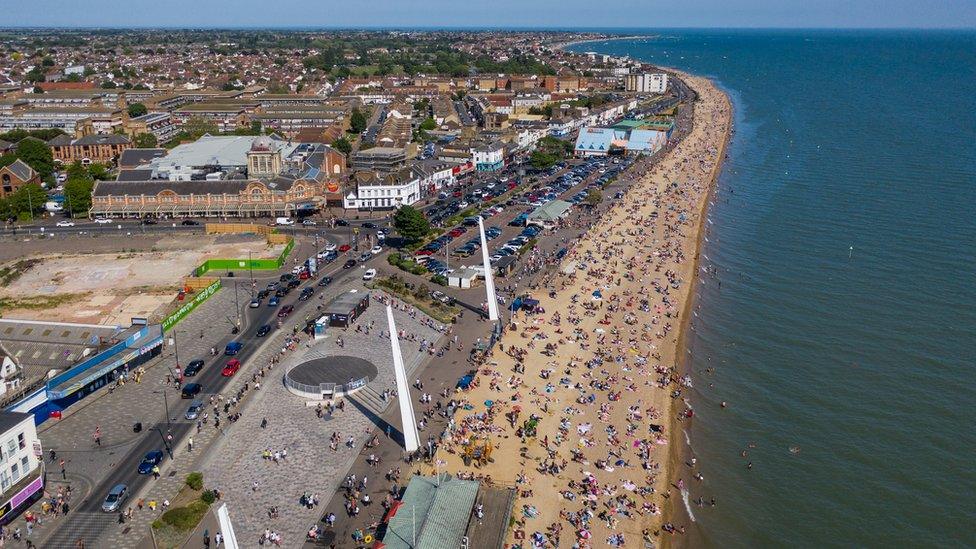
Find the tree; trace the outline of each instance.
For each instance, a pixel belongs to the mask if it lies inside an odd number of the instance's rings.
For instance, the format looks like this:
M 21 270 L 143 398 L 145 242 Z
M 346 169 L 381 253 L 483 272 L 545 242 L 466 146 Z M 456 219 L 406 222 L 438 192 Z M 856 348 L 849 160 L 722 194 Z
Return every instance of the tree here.
M 144 104 L 136 102 L 138 103 L 133 103 L 128 106 L 128 113 L 129 117 L 133 118 L 137 117 L 142 116 L 148 113 L 148 108 Z
M 102 89 L 117 89 L 117 85 L 114 81 L 108 80 L 101 82 L 100 87 Z
M 65 206 L 69 214 L 73 216 L 77 213 L 86 213 L 91 207 L 94 183 L 90 178 L 78 177 L 69 177 L 64 186 L 64 192 L 66 200 Z
M 346 155 L 350 154 L 352 150 L 352 144 L 343 136 L 333 141 L 331 145 L 334 149 Z
M 585 203 L 592 207 L 596 207 L 601 203 L 602 199 L 602 192 L 596 189 L 592 189 L 588 191 L 585 197 Z
M 141 133 L 136 135 L 134 139 L 134 143 L 135 147 L 140 148 L 154 148 L 158 146 L 158 140 L 154 134 L 148 133 Z
M 420 124 L 420 129 L 427 131 L 436 129 L 436 121 L 432 117 L 428 117 Z
M 93 179 L 90 173 L 80 161 L 76 160 L 65 169 L 67 179 Z
M 95 180 L 107 180 L 112 179 L 108 168 L 104 165 L 100 163 L 91 163 L 88 168 L 88 172 L 91 178 Z
M 358 134 L 365 130 L 368 124 L 368 121 L 364 113 L 357 108 L 353 108 L 350 118 L 350 132 Z
M 45 142 L 39 139 L 30 137 L 22 140 L 16 145 L 16 153 L 18 157 L 39 173 L 42 179 L 46 178 L 52 173 L 54 164 L 52 152 Z
M 26 219 L 43 211 L 47 197 L 46 192 L 37 184 L 31 183 L 22 186 L 15 192 L 9 196 L 7 200 L 8 206 L 14 216 L 20 219 Z
M 427 235 L 430 229 L 430 223 L 421 211 L 409 205 L 404 205 L 393 215 L 393 225 L 401 236 L 408 241 L 414 242 L 422 238 Z
M 559 157 L 541 149 L 537 149 L 531 153 L 530 158 L 531 165 L 538 170 L 544 170 L 549 168 L 556 164 L 559 160 Z

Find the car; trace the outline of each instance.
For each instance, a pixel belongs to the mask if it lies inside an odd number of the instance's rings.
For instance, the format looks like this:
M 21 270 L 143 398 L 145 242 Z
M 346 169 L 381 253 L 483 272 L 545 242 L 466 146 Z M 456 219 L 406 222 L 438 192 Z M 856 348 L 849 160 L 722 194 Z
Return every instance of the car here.
M 183 386 L 181 393 L 181 398 L 192 398 L 198 394 L 202 391 L 202 386 L 198 383 L 190 383 Z
M 342 268 L 344 269 L 348 269 L 354 267 L 357 263 L 355 259 L 349 259 L 344 263 Z
M 325 252 L 329 252 L 334 251 L 337 249 L 337 245 L 333 243 L 331 243 L 326 245 L 323 249 Z
M 277 290 L 280 286 L 280 282 L 274 281 L 267 283 L 267 288 L 269 291 L 273 291 Z
M 233 356 L 237 354 L 243 347 L 243 343 L 239 341 L 232 341 L 226 345 L 225 350 L 225 356 Z
M 155 219 L 147 217 L 147 218 L 142 219 L 141 222 L 144 225 L 156 225 L 157 221 Z
M 256 337 L 263 337 L 267 335 L 271 330 L 271 326 L 267 324 L 260 326 L 256 332 Z
M 370 249 L 371 254 L 376 255 L 382 253 L 383 249 L 381 246 L 377 245 L 378 246 L 373 246 L 371 250 Z
M 279 299 L 287 295 L 289 292 L 291 288 L 287 287 L 282 287 L 284 288 L 279 288 L 275 293 L 275 297 L 279 298 Z
M 270 294 L 269 290 L 265 289 L 259 290 L 255 297 L 257 299 L 262 300 Z
M 95 217 L 94 222 L 100 224 L 107 224 L 112 222 L 112 220 L 107 218 L 96 218 Z
M 275 307 L 279 305 L 280 300 L 279 296 L 275 295 L 270 298 L 268 302 L 268 306 L 271 307 Z
M 301 283 L 301 279 L 299 278 L 300 279 L 295 279 L 289 280 L 287 284 L 286 285 L 286 289 L 290 290 L 291 289 L 297 287 L 302 284 Z
M 195 375 L 200 372 L 203 368 L 205 364 L 203 360 L 198 359 L 190 362 L 183 371 L 183 375 L 187 377 L 191 377 Z
M 252 299 L 249 303 L 249 307 L 252 308 L 256 308 L 260 307 L 261 303 L 260 299 L 254 298 L 256 299 Z
M 342 244 L 344 245 L 339 246 L 338 251 L 341 253 L 345 253 L 351 250 L 351 246 L 347 244 Z
M 376 224 L 372 222 L 366 222 L 362 224 L 362 228 L 373 229 L 377 228 Z
M 442 292 L 438 291 L 431 292 L 431 297 L 436 300 L 442 303 L 447 304 L 451 303 L 452 299 L 448 296 Z
M 232 359 L 225 365 L 220 374 L 225 377 L 229 377 L 236 373 L 240 369 L 241 365 L 240 361 L 236 359 Z
M 376 269 L 370 269 L 366 270 L 362 278 L 365 281 L 373 280 L 376 276 L 377 272 Z
M 304 301 L 308 299 L 312 296 L 313 292 L 313 288 L 311 287 L 305 287 L 301 292 L 299 296 L 299 300 Z
M 203 409 L 203 405 L 202 401 L 198 400 L 193 400 L 184 415 L 185 419 L 189 420 L 193 420 L 198 418 Z
M 324 287 L 329 285 L 332 281 L 332 277 L 328 276 L 326 276 L 319 280 L 320 281 L 316 284 L 320 287 Z
M 138 474 L 148 474 L 152 473 L 153 468 L 162 462 L 164 455 L 162 451 L 158 450 L 154 450 L 147 453 L 141 462 L 138 466 Z
M 458 204 L 461 209 L 463 209 L 469 207 L 469 203 L 466 201 L 462 201 Z
M 349 225 L 348 221 L 347 221 L 343 219 L 337 219 L 335 222 L 336 226 L 347 226 Z
M 311 278 L 311 274 L 307 269 L 303 269 L 299 274 L 299 279 L 302 280 L 306 280 L 310 278 Z
M 107 512 L 112 513 L 120 510 L 122 505 L 128 496 L 128 488 L 126 484 L 116 484 L 109 492 L 104 500 L 101 508 L 103 512 Z
M 65 220 L 61 221 L 58 221 L 56 224 L 57 227 L 71 227 L 75 226 L 75 223 L 71 221 Z
M 314 226 L 317 224 L 314 220 L 306 219 L 302 221 L 302 225 L 307 226 Z
M 184 219 L 181 223 L 181 225 L 188 226 L 192 226 L 199 225 L 199 222 L 196 221 L 191 219 Z
M 294 305 L 286 305 L 279 311 L 277 315 L 279 318 L 283 318 L 287 316 L 292 313 L 294 309 Z

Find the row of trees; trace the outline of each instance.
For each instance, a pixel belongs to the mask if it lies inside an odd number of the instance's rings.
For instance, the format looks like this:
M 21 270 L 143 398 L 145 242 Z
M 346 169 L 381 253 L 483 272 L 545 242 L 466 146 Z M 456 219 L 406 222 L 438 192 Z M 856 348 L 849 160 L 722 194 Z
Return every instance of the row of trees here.
M 569 141 L 564 141 L 552 136 L 547 136 L 539 140 L 535 149 L 530 156 L 530 162 L 533 168 L 540 170 L 548 169 L 557 163 L 572 155 L 573 151 L 573 143 Z

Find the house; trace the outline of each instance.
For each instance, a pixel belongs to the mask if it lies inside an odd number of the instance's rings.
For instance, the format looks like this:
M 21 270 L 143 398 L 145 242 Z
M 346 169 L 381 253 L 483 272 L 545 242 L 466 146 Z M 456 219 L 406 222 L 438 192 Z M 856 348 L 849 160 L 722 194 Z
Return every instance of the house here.
M 422 196 L 428 196 L 436 193 L 443 188 L 453 186 L 455 182 L 453 170 L 455 165 L 435 158 L 430 158 L 415 163 L 413 168 L 420 178 L 420 187 Z
M 59 161 L 64 164 L 70 164 L 78 160 L 85 165 L 93 163 L 109 164 L 115 161 L 121 154 L 125 150 L 132 147 L 132 141 L 124 135 L 110 134 L 93 134 L 76 139 L 72 139 L 66 135 L 59 135 L 47 142 L 51 150 L 54 160 Z
M 41 183 L 40 175 L 32 168 L 27 164 L 18 158 L 12 163 L 0 169 L 0 198 L 4 198 L 14 193 L 22 186 L 30 183 L 39 184 Z M 38 197 L 43 200 L 46 197 Z
M 405 205 L 411 205 L 420 199 L 420 177 L 412 168 L 403 168 L 397 171 L 384 173 L 372 170 L 363 170 L 353 173 L 351 179 L 356 188 L 345 196 L 342 206 L 347 209 L 373 210 L 392 209 Z
M 491 143 L 473 148 L 471 151 L 474 163 L 477 171 L 496 171 L 504 168 L 504 146 L 499 140 Z
M 0 507 L 3 511 L 2 522 L 7 524 L 40 498 L 44 492 L 44 474 L 41 466 L 42 452 L 35 425 L 34 416 L 28 413 L 1 411 L 0 416 Z
M 526 226 L 535 225 L 547 229 L 554 227 L 559 223 L 559 220 L 567 216 L 572 207 L 572 203 L 557 199 L 549 202 L 537 208 L 526 217 Z

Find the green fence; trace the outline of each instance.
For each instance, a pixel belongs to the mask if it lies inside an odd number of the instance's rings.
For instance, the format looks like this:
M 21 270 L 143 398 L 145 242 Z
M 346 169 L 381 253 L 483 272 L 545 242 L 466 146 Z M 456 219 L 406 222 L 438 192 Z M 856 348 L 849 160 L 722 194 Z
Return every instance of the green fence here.
M 277 270 L 283 266 L 287 257 L 293 249 L 295 244 L 294 239 L 290 239 L 277 259 L 212 259 L 206 261 L 195 270 L 194 276 L 202 276 L 212 270 L 230 271 L 269 270 Z
M 196 294 L 192 300 L 187 302 L 175 312 L 165 319 L 162 323 L 162 328 L 164 332 L 170 329 L 202 303 L 217 292 L 221 286 L 219 278 L 209 286 Z

